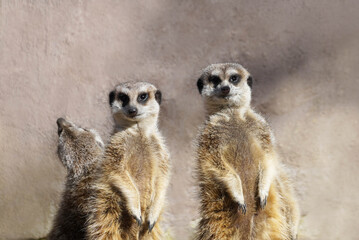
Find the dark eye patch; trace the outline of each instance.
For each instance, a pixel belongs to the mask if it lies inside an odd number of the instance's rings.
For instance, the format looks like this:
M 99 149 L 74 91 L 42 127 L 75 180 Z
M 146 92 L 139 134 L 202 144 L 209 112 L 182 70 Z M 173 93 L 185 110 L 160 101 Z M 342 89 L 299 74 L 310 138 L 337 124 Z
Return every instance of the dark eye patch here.
M 111 106 L 115 99 L 115 91 L 111 91 L 109 94 L 109 102 L 110 106 Z
M 140 103 L 144 103 L 148 100 L 149 96 L 149 94 L 145 92 L 141 93 L 138 95 L 137 101 Z
M 197 87 L 200 94 L 202 94 L 202 92 L 204 85 L 202 77 L 201 79 L 200 77 L 197 81 Z
M 247 84 L 248 84 L 250 88 L 252 88 L 253 80 L 253 79 L 250 75 L 247 80 Z
M 219 76 L 213 75 L 209 77 L 209 82 L 213 83 L 214 87 L 218 87 L 216 86 L 219 85 L 221 82 L 222 81 Z
M 121 101 L 122 103 L 122 107 L 126 106 L 129 102 L 130 98 L 129 100 L 129 96 L 121 92 L 119 93 L 118 94 L 117 99 Z
M 231 75 L 229 79 L 229 83 L 230 81 L 231 83 L 236 85 L 237 84 L 240 82 L 241 78 L 241 76 L 237 74 L 233 74 L 235 75 Z
M 161 105 L 162 98 L 162 94 L 160 90 L 157 90 L 155 94 L 155 98 L 159 105 L 160 103 Z

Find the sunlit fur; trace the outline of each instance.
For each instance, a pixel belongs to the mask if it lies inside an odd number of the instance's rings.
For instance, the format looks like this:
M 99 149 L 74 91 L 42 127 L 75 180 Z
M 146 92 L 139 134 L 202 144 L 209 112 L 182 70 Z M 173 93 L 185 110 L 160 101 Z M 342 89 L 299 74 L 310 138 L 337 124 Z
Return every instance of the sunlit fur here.
M 100 136 L 94 130 L 81 128 L 68 121 L 62 119 L 58 122 L 60 131 L 58 146 L 58 154 L 61 161 L 67 169 L 67 178 L 65 190 L 63 194 L 61 204 L 54 221 L 53 226 L 48 239 L 53 240 L 67 240 L 71 239 L 76 240 L 85 239 L 86 234 L 85 229 L 86 214 L 88 210 L 86 208 L 89 197 L 91 193 L 90 190 L 93 180 L 93 175 L 97 165 L 102 158 L 103 150 L 103 143 Z
M 274 135 L 264 118 L 255 112 L 250 106 L 251 97 L 250 76 L 248 71 L 238 64 L 227 63 L 225 64 L 213 64 L 206 68 L 197 83 L 200 92 L 204 99 L 207 114 L 206 121 L 200 131 L 197 143 L 197 176 L 200 188 L 200 198 L 201 202 L 200 213 L 201 217 L 196 234 L 196 240 L 257 239 L 296 239 L 299 216 L 298 207 L 294 197 L 291 185 L 279 159 L 275 145 Z M 242 79 L 236 84 L 232 84 L 228 79 L 234 74 L 239 74 Z M 216 85 L 208 79 L 214 75 L 219 76 L 222 81 Z M 229 86 L 230 90 L 228 95 L 223 95 L 220 89 L 224 86 Z
M 140 116 L 130 117 L 126 116 L 126 110 L 118 99 L 112 101 L 111 107 L 116 126 L 116 130 L 105 150 L 105 154 L 94 186 L 95 192 L 94 198 L 90 201 L 92 210 L 90 214 L 87 227 L 88 239 L 162 239 L 162 232 L 160 226 L 160 221 L 165 202 L 165 196 L 169 181 L 169 155 L 161 135 L 157 127 L 159 108 L 159 101 L 155 99 L 156 87 L 151 84 L 142 82 L 120 84 L 114 91 L 115 95 L 125 92 L 130 97 L 128 106 L 137 106 Z M 135 100 L 142 91 L 150 94 L 146 104 L 140 104 Z M 149 226 L 154 226 L 151 232 Z

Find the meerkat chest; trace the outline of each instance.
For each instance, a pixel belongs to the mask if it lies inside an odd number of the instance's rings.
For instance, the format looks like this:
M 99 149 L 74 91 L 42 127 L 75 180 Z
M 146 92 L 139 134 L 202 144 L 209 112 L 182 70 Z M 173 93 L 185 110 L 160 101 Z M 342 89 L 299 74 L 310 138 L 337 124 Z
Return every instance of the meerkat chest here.
M 230 164 L 237 169 L 241 169 L 245 168 L 247 169 L 252 168 L 255 160 L 252 156 L 251 149 L 252 142 L 255 137 L 255 132 L 251 123 L 240 120 L 234 118 L 232 119 L 226 119 L 218 122 L 217 124 L 209 126 L 211 134 L 209 136 L 214 144 L 214 148 L 216 149 L 223 160 Z
M 149 139 L 133 139 L 135 140 L 128 145 L 128 151 L 126 152 L 127 164 L 127 168 L 134 180 L 138 185 L 145 186 L 146 184 L 151 182 L 154 177 L 155 173 L 157 169 L 158 161 L 157 153 L 155 147 L 154 148 L 155 143 Z

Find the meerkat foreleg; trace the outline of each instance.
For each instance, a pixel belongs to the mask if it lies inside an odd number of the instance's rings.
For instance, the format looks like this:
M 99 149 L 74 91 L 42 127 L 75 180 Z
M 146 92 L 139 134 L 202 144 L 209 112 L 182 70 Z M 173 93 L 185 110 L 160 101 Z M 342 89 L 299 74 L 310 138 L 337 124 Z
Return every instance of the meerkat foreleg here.
M 113 186 L 114 186 L 119 189 L 122 194 L 124 195 L 129 211 L 135 219 L 140 226 L 142 223 L 141 211 L 140 202 L 140 197 L 139 192 L 137 188 L 128 171 L 124 171 L 123 174 L 119 175 L 112 176 L 111 178 Z
M 263 209 L 266 205 L 270 187 L 273 181 L 276 174 L 277 165 L 278 161 L 278 158 L 272 144 L 274 138 L 271 133 L 267 134 L 263 134 L 259 140 L 254 138 L 249 140 L 252 142 L 251 151 L 253 155 L 253 158 L 258 160 L 259 165 L 258 182 L 258 194 L 260 207 Z M 263 141 L 266 140 L 266 142 Z
M 167 172 L 162 172 L 157 181 L 157 188 L 153 201 L 152 205 L 150 206 L 148 218 L 148 222 L 149 228 L 148 226 L 148 231 L 151 232 L 158 219 L 164 204 L 165 200 L 166 190 L 169 184 L 169 177 Z
M 240 177 L 228 164 L 224 164 L 223 168 L 220 169 L 213 166 L 209 167 L 208 169 L 215 180 L 219 182 L 224 185 L 234 201 L 238 203 L 238 205 L 244 215 L 246 212 L 246 206 L 243 193 L 242 183 Z
M 258 188 L 258 193 L 261 209 L 262 207 L 263 210 L 267 203 L 267 199 L 269 192 L 270 187 L 276 174 L 276 168 L 275 164 L 277 161 L 276 162 L 276 157 L 274 153 L 268 153 L 263 156 L 262 162 L 261 160 L 260 164 Z

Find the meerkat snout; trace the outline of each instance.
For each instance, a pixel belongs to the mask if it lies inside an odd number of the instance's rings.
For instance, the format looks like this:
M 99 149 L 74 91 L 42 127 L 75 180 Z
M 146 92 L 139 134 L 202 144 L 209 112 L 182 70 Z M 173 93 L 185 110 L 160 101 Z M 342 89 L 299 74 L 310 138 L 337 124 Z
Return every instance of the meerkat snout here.
M 66 126 L 67 128 L 69 124 L 64 118 L 58 118 L 56 122 L 58 127 L 58 135 L 60 136 L 63 131 L 63 130 Z
M 229 94 L 230 92 L 230 87 L 228 86 L 224 86 L 222 87 L 221 88 L 221 92 L 223 96 L 225 96 Z
M 136 116 L 138 111 L 136 107 L 129 107 L 127 111 L 130 118 L 131 117 L 132 118 Z
M 63 118 L 59 118 L 58 120 L 57 118 L 56 124 L 57 122 L 58 130 L 58 135 L 60 135 L 63 130 L 62 124 L 64 120 Z

